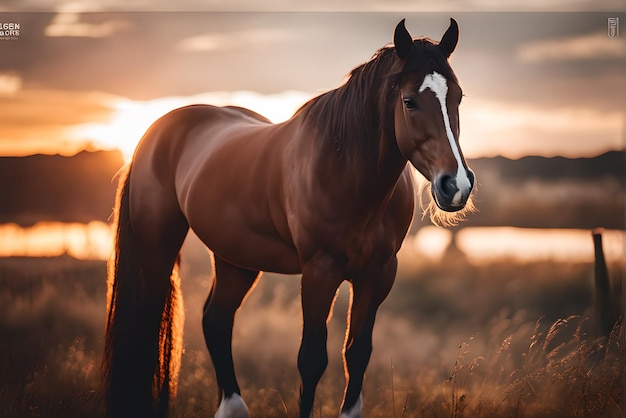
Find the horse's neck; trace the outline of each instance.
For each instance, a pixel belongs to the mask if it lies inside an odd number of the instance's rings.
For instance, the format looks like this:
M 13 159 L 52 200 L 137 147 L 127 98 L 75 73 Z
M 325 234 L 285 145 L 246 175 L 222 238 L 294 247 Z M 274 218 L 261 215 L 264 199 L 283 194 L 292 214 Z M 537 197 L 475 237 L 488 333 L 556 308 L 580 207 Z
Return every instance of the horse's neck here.
M 346 165 L 351 172 L 356 174 L 367 196 L 373 199 L 382 198 L 392 191 L 406 164 L 406 158 L 401 154 L 396 142 L 393 124 L 393 111 L 379 101 L 385 97 L 364 97 L 362 102 L 364 107 L 362 111 L 355 113 L 361 119 L 353 124 L 366 128 L 359 140 L 364 142 L 362 147 L 353 147 L 350 151 L 356 155 L 346 157 Z M 375 114 L 375 118 L 365 116 Z M 369 105 L 369 109 L 364 108 Z
M 313 154 L 316 161 L 313 166 L 317 168 L 318 181 L 332 189 L 342 197 L 350 197 L 356 205 L 375 206 L 385 202 L 390 196 L 407 162 L 398 149 L 395 139 L 392 114 L 385 115 L 377 100 L 370 98 L 363 98 L 362 106 L 370 106 L 369 110 L 365 108 L 350 115 L 358 117 L 349 123 L 353 126 L 358 126 L 362 128 L 357 139 L 358 143 L 350 143 L 337 136 L 348 133 L 339 131 L 335 132 L 324 129 L 318 130 L 317 149 Z M 376 115 L 375 120 L 366 116 L 372 114 Z
M 407 160 L 400 152 L 395 141 L 395 137 L 382 136 L 380 139 L 377 160 L 375 165 L 365 167 L 363 171 L 363 178 L 366 185 L 365 193 L 367 200 L 373 204 L 381 203 L 386 204 L 406 166 Z M 366 187 L 369 183 L 369 189 Z

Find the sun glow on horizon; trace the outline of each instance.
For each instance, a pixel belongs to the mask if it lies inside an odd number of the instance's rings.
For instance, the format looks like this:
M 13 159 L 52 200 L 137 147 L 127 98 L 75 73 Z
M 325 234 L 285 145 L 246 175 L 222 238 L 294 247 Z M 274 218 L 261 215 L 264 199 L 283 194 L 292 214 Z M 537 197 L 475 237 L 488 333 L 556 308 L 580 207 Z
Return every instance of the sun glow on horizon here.
M 463 150 L 466 157 L 486 156 L 491 157 L 501 155 L 511 158 L 520 158 L 527 155 L 540 155 L 548 157 L 561 156 L 573 158 L 598 155 L 610 150 L 624 150 L 625 113 L 619 110 L 605 112 L 589 107 L 566 107 L 548 108 L 523 104 L 509 103 L 479 98 L 471 98 L 465 101 L 460 111 L 462 129 L 461 136 Z
M 90 144 L 95 148 L 111 150 L 120 149 L 126 161 L 130 160 L 139 141 L 148 128 L 159 118 L 170 111 L 183 106 L 202 103 L 218 106 L 232 105 L 248 108 L 266 117 L 276 124 L 288 120 L 300 106 L 310 99 L 311 95 L 303 92 L 291 91 L 270 95 L 264 95 L 253 92 L 243 91 L 239 92 L 221 92 L 207 93 L 186 97 L 167 97 L 144 101 L 137 101 L 124 98 L 113 100 L 110 104 L 113 113 L 107 122 L 81 124 L 70 128 L 69 136 L 74 140 Z
M 38 90 L 20 89 L 20 79 L 0 74 L 0 96 L 20 98 L 8 107 L 3 107 L 3 121 L 0 133 L 0 154 L 4 156 L 24 156 L 36 154 L 58 154 L 70 156 L 84 150 L 120 150 L 126 161 L 130 161 L 137 143 L 152 123 L 168 112 L 182 106 L 201 103 L 219 106 L 233 105 L 251 109 L 277 123 L 287 120 L 301 106 L 316 94 L 299 91 L 289 91 L 273 94 L 262 94 L 250 91 L 211 92 L 188 96 L 171 96 L 145 100 L 135 100 L 98 91 L 72 92 L 57 90 Z M 625 150 L 626 115 L 620 110 L 604 111 L 585 106 L 576 106 L 549 108 L 521 103 L 513 103 L 482 97 L 469 97 L 460 109 L 462 131 L 460 140 L 464 155 L 469 158 L 502 156 L 515 159 L 528 155 L 535 155 L 547 157 L 562 156 L 571 158 L 596 156 L 611 150 Z

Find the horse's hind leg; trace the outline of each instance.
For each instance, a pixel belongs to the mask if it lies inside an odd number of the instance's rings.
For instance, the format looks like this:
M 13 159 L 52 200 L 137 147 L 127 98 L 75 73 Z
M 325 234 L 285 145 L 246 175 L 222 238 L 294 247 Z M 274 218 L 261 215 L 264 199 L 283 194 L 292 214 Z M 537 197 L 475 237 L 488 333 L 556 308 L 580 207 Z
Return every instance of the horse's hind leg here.
M 203 319 L 203 330 L 206 343 L 212 359 L 221 396 L 220 405 L 215 417 L 248 417 L 248 411 L 241 397 L 241 393 L 235 375 L 232 354 L 232 335 L 235 313 L 260 276 L 258 271 L 247 270 L 228 263 L 215 256 L 215 280 L 205 305 Z

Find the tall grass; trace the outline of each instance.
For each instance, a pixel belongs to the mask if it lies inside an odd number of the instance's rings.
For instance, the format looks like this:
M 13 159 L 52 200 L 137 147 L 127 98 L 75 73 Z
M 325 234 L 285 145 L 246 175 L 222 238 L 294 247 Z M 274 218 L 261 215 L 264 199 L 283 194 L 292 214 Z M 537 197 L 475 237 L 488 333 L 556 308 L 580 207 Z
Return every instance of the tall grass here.
M 416 265 L 400 272 L 395 288 L 381 308 L 374 335 L 374 351 L 364 386 L 364 411 L 366 417 L 616 417 L 624 415 L 625 328 L 619 320 L 608 337 L 599 336 L 593 314 L 593 265 L 542 263 L 522 266 L 504 263 L 475 267 L 461 262 L 443 265 Z M 105 290 L 104 285 L 105 263 L 58 259 L 0 259 L 0 417 L 88 417 L 101 415 L 99 364 L 103 341 Z M 254 417 L 289 417 L 297 415 L 298 378 L 295 360 L 300 336 L 299 286 L 297 278 L 266 275 L 239 314 L 235 328 L 234 355 L 244 397 Z M 211 277 L 205 266 L 187 265 L 182 272 L 187 308 L 186 338 L 179 392 L 173 417 L 212 417 L 218 404 L 212 365 L 201 336 L 200 311 Z M 314 417 L 337 417 L 344 383 L 340 351 L 344 333 L 348 289 L 341 288 L 329 326 L 329 367 L 319 386 Z M 612 273 L 622 266 L 612 266 Z
M 546 331 L 539 320 L 528 337 L 515 333 L 505 338 L 485 356 L 471 356 L 471 343 L 461 343 L 453 371 L 442 389 L 446 407 L 451 417 L 489 416 L 494 417 L 614 417 L 623 416 L 622 408 L 624 385 L 624 333 L 620 322 L 616 323 L 610 337 L 595 337 L 584 330 L 590 325 L 587 318 L 573 316 L 553 322 Z M 512 344 L 518 339 L 524 341 L 526 350 L 519 353 Z

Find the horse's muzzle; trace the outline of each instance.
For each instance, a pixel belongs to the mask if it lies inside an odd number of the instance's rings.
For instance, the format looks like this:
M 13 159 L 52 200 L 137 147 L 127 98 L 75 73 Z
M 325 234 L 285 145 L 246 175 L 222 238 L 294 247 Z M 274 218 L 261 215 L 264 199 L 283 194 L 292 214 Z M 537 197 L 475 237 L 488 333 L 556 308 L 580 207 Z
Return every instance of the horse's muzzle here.
M 475 176 L 472 170 L 467 169 L 464 176 L 444 174 L 437 176 L 432 182 L 431 192 L 436 205 L 442 210 L 448 212 L 456 212 L 464 208 L 473 189 L 475 181 Z

